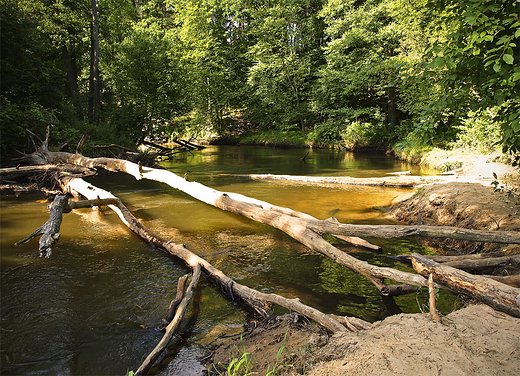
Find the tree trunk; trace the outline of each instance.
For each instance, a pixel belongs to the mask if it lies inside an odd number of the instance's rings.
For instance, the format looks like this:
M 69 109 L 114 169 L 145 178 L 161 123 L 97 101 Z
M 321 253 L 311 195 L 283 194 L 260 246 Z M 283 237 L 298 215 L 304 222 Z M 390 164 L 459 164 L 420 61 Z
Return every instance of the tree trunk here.
M 91 0 L 91 11 L 92 15 L 91 34 L 91 67 L 90 74 L 89 119 L 91 123 L 98 124 L 99 122 L 100 96 L 100 86 L 99 63 L 99 34 L 98 19 L 97 0 Z
M 54 162 L 68 163 L 93 168 L 102 168 L 112 171 L 119 171 L 128 173 L 138 179 L 144 178 L 162 182 L 182 191 L 203 202 L 234 213 L 242 215 L 253 220 L 273 226 L 285 232 L 308 247 L 329 257 L 352 270 L 366 276 L 378 278 L 387 278 L 398 282 L 421 287 L 427 287 L 427 281 L 424 277 L 390 268 L 377 267 L 346 254 L 333 246 L 321 237 L 323 233 L 363 237 L 377 237 L 392 238 L 412 236 L 423 236 L 444 237 L 468 240 L 497 242 L 502 243 L 520 243 L 520 233 L 516 232 L 492 231 L 481 231 L 462 229 L 450 227 L 422 226 L 400 226 L 354 225 L 342 224 L 335 220 L 319 220 L 309 215 L 286 208 L 275 206 L 268 203 L 235 193 L 224 193 L 210 188 L 196 182 L 190 182 L 166 170 L 147 168 L 140 168 L 136 163 L 110 158 L 87 158 L 82 155 L 58 152 L 47 152 L 48 158 Z
M 190 182 L 166 170 L 143 168 L 131 162 L 108 158 L 98 158 L 90 159 L 77 154 L 47 152 L 44 158 L 39 155 L 40 159 L 51 160 L 55 162 L 67 163 L 94 168 L 102 168 L 112 171 L 119 171 L 129 173 L 137 179 L 145 178 L 165 183 L 188 194 L 197 199 L 214 206 L 278 228 L 310 248 L 330 258 L 356 272 L 370 278 L 388 279 L 414 286 L 427 287 L 427 280 L 422 276 L 397 270 L 391 268 L 379 267 L 357 259 L 339 250 L 323 239 L 321 234 L 326 233 L 334 235 L 381 237 L 390 238 L 410 236 L 423 236 L 444 237 L 468 240 L 496 242 L 503 243 L 520 243 L 520 233 L 516 232 L 492 231 L 480 231 L 438 226 L 386 226 L 352 225 L 342 224 L 333 218 L 326 220 L 318 220 L 312 216 L 238 194 L 221 192 L 210 188 L 196 182 Z
M 72 102 L 76 110 L 77 115 L 81 119 L 83 119 L 83 111 L 82 109 L 77 86 L 77 79 L 66 44 L 62 44 L 61 47 L 62 57 L 65 67 L 69 89 L 71 93 Z
M 419 273 L 426 276 L 432 274 L 435 281 L 451 288 L 452 289 L 473 297 L 498 310 L 509 314 L 516 317 L 520 317 L 520 289 L 509 286 L 488 278 L 480 276 L 476 276 L 449 266 L 439 264 L 421 255 L 414 253 L 412 256 L 412 263 L 415 270 Z
M 449 266 L 460 269 L 465 269 L 476 270 L 483 269 L 491 267 L 495 267 L 508 264 L 520 264 L 520 255 L 515 255 L 513 256 L 507 256 L 495 258 L 488 258 L 473 260 L 461 260 L 449 261 L 442 264 L 443 265 Z

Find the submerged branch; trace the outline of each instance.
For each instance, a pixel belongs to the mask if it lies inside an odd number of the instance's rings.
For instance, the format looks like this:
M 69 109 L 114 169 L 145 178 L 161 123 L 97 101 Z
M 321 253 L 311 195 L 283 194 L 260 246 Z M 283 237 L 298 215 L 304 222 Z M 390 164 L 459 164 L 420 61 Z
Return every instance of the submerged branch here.
M 192 266 L 193 268 L 193 274 L 185 296 L 181 301 L 177 308 L 173 319 L 166 328 L 166 332 L 161 340 L 158 344 L 143 362 L 134 375 L 146 375 L 153 364 L 164 350 L 171 340 L 174 334 L 178 328 L 187 308 L 192 298 L 199 281 L 201 273 L 201 267 L 198 263 Z

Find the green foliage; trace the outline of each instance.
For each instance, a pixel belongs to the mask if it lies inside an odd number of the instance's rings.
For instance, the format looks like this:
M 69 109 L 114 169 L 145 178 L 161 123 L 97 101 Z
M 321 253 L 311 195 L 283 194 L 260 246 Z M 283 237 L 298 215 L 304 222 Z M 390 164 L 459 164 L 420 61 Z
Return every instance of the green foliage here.
M 285 345 L 286 340 L 288 332 L 288 331 L 284 334 L 284 338 L 282 342 L 282 344 L 277 353 L 276 359 L 272 369 L 269 365 L 268 367 L 266 375 L 267 376 L 274 376 L 281 375 L 283 371 L 281 370 L 284 368 L 288 367 L 292 367 L 292 365 L 290 364 L 282 363 L 281 360 L 284 352 L 291 356 L 289 350 Z
M 518 2 L 508 0 L 436 0 L 432 0 L 430 4 L 431 9 L 439 13 L 433 25 L 432 33 L 449 26 L 449 31 L 444 39 L 440 39 L 432 45 L 429 51 L 430 66 L 433 74 L 441 74 L 439 83 L 444 91 L 445 99 L 432 104 L 431 109 L 436 112 L 447 111 L 453 112 L 462 107 L 483 110 L 490 107 L 500 106 L 495 120 L 501 124 L 503 134 L 503 145 L 505 150 L 514 151 L 520 150 L 520 98 L 518 91 L 520 80 L 520 67 L 517 50 L 520 39 L 520 26 Z
M 492 148 L 500 125 L 500 145 L 507 151 L 520 150 L 520 101 L 518 91 L 520 79 L 518 2 L 509 0 L 274 0 L 266 3 L 241 0 L 141 0 L 98 0 L 99 21 L 101 92 L 100 126 L 93 127 L 86 123 L 84 114 L 89 101 L 91 1 L 20 0 L 1 2 L 1 117 L 13 126 L 2 130 L 2 159 L 15 148 L 27 151 L 26 127 L 40 134 L 50 123 L 57 138 L 72 142 L 87 129 L 96 142 L 134 143 L 146 137 L 162 140 L 183 135 L 194 137 L 211 133 L 228 137 L 244 131 L 273 131 L 274 139 L 293 138 L 285 133 L 300 130 L 302 139 L 288 144 L 306 145 L 305 132 L 313 144 L 390 145 L 398 142 L 401 149 L 438 145 L 469 146 L 483 150 Z M 248 122 L 240 123 L 229 120 L 239 111 Z M 485 119 L 487 108 L 495 117 Z
M 499 193 L 505 193 L 507 196 L 507 200 L 515 204 L 516 205 L 520 205 L 520 187 L 508 184 L 507 182 L 502 183 L 500 182 L 496 173 L 493 174 L 494 179 L 491 184 L 494 188 L 494 192 Z
M 240 137 L 240 143 L 244 144 L 263 145 L 275 147 L 307 147 L 307 141 L 306 134 L 296 130 L 286 130 L 288 131 L 270 129 L 272 130 L 265 130 L 252 133 L 247 133 Z
M 353 150 L 367 148 L 376 145 L 385 139 L 385 128 L 381 123 L 377 124 L 357 122 L 353 122 L 346 127 L 341 133 L 341 136 L 345 144 L 348 148 Z
M 220 371 L 214 366 L 215 371 L 222 376 L 244 376 L 251 375 L 254 368 L 254 362 L 251 353 L 245 351 L 245 347 L 242 341 L 242 335 L 241 338 L 241 344 L 242 348 L 238 355 L 234 354 L 231 355 L 231 361 L 225 366 L 220 363 L 218 365 L 225 369 L 224 373 Z
M 248 49 L 246 57 L 252 62 L 247 77 L 247 84 L 250 90 L 250 98 L 246 101 L 248 113 L 262 126 L 282 128 L 297 123 L 303 132 L 313 121 L 314 117 L 311 105 L 311 89 L 316 78 L 314 73 L 323 60 L 321 46 L 324 25 L 318 14 L 322 4 L 322 0 L 276 0 L 266 5 L 253 8 L 250 15 L 256 19 L 251 28 L 250 34 L 254 41 Z
M 479 112 L 469 112 L 467 116 L 461 121 L 461 125 L 456 128 L 459 130 L 456 141 L 451 145 L 455 148 L 460 148 L 469 149 L 477 152 L 481 154 L 488 154 L 496 151 L 501 140 L 501 133 L 500 124 L 493 120 L 489 112 L 477 111 Z

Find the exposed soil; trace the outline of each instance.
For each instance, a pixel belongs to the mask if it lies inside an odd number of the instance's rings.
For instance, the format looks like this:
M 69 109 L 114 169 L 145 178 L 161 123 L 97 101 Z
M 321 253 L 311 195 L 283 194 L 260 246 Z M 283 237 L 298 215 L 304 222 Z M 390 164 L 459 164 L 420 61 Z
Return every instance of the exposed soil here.
M 228 364 L 230 357 L 240 358 L 245 350 L 255 365 L 254 374 L 265 375 L 276 366 L 281 374 L 303 374 L 313 376 L 376 375 L 517 375 L 520 369 L 520 320 L 483 305 L 473 305 L 444 316 L 441 323 L 434 322 L 427 314 L 400 314 L 376 323 L 372 329 L 354 333 L 348 332 L 328 337 L 325 332 L 298 315 L 285 315 L 259 325 L 239 338 L 216 349 L 213 359 L 215 363 Z M 476 229 L 520 231 L 520 204 L 514 197 L 506 193 L 518 183 L 518 172 L 506 166 L 495 163 L 491 164 L 481 158 L 468 163 L 459 171 L 460 177 L 457 182 L 427 186 L 419 189 L 414 196 L 392 207 L 389 213 L 404 222 L 413 224 L 446 225 Z M 516 245 L 494 245 L 447 240 L 434 240 L 429 243 L 441 247 L 440 252 L 450 254 L 461 254 L 502 250 L 509 254 L 520 254 L 520 247 Z M 508 185 L 502 193 L 494 192 L 492 185 L 494 171 L 503 180 L 507 176 Z M 497 273 L 520 274 L 517 267 L 493 271 Z

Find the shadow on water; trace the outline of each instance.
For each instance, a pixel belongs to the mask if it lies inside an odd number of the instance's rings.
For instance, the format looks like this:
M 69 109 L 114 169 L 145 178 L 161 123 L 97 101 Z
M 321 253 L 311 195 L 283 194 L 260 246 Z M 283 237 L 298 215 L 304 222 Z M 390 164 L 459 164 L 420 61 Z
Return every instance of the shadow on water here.
M 1 194 L 1 374 L 12 375 L 115 375 L 136 368 L 163 336 L 155 328 L 165 316 L 169 303 L 175 295 L 178 278 L 189 271 L 184 264 L 151 248 L 125 227 L 114 213 L 81 209 L 65 215 L 60 238 L 49 259 L 38 259 L 36 240 L 18 247 L 12 245 L 48 220 L 45 196 L 39 194 Z M 152 181 L 138 181 L 124 174 L 102 173 L 89 181 L 120 197 L 146 226 L 162 237 L 184 244 L 238 282 L 265 292 L 276 292 L 289 298 L 298 297 L 304 302 L 325 312 L 355 316 L 374 321 L 398 312 L 419 312 L 421 302 L 413 295 L 384 300 L 373 285 L 364 278 L 312 251 L 275 229 L 209 206 L 167 186 Z M 189 171 L 190 179 L 224 191 L 233 191 L 310 214 L 321 219 L 333 216 L 344 223 L 393 223 L 381 209 L 406 190 L 389 188 L 308 186 L 248 180 L 234 177 L 229 174 L 267 173 L 317 175 L 381 176 L 388 172 L 414 169 L 413 167 L 383 156 L 357 155 L 324 150 L 312 151 L 304 164 L 300 160 L 305 151 L 246 147 L 212 147 L 164 163 L 164 167 L 181 175 Z M 221 334 L 239 331 L 245 320 L 246 312 L 233 304 L 202 279 L 195 300 L 189 307 L 190 316 L 182 323 L 179 338 L 171 344 L 152 373 L 163 375 L 201 374 L 202 369 L 196 358 L 205 354 L 205 347 Z M 339 248 L 373 264 L 411 270 L 385 256 L 408 253 L 411 246 L 418 252 L 427 252 L 416 239 L 392 240 L 367 239 L 383 247 L 383 254 L 366 253 L 341 243 Z M 454 299 L 441 293 L 440 310 L 453 310 Z

